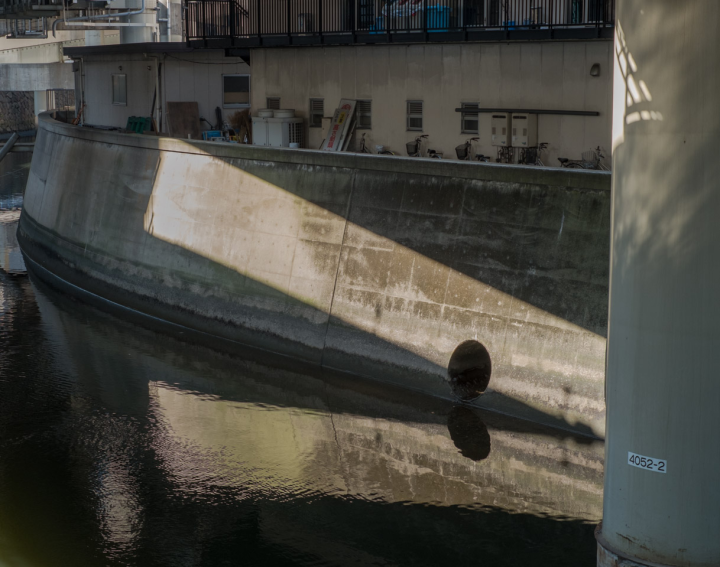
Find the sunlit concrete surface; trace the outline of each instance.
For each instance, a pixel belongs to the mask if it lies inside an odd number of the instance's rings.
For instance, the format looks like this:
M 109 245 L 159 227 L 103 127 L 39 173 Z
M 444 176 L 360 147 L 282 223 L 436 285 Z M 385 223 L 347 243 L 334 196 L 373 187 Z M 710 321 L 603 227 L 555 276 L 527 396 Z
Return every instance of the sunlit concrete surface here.
M 44 114 L 26 192 L 20 239 L 26 254 L 51 273 L 113 301 L 204 332 L 440 396 L 452 397 L 446 369 L 454 349 L 467 339 L 482 342 L 493 360 L 489 391 L 473 403 L 537 421 L 602 436 L 604 429 L 603 383 L 606 318 L 609 218 L 609 174 L 352 155 L 233 146 L 94 131 L 56 123 Z
M 613 218 L 607 378 L 608 415 L 604 512 L 597 563 L 603 567 L 629 564 L 704 567 L 720 565 L 720 441 L 715 433 L 720 426 L 720 381 L 716 378 L 720 359 L 720 302 L 718 298 L 720 232 L 718 227 L 720 163 L 715 146 L 720 133 L 718 64 L 720 57 L 716 25 L 720 17 L 720 4 L 712 1 L 620 0 L 617 4 L 613 146 Z M 631 465 L 629 453 L 643 456 L 642 463 L 664 461 L 663 471 Z

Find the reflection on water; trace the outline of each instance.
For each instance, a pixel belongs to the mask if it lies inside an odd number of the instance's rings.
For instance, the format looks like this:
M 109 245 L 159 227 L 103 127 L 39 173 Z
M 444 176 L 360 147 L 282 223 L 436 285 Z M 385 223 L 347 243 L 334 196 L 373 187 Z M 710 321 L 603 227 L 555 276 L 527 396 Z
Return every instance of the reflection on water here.
M 594 526 L 601 514 L 602 445 L 477 410 L 335 375 L 300 372 L 292 366 L 224 355 L 135 326 L 61 294 L 25 276 L 9 275 L 0 269 L 0 565 L 393 565 L 594 566 Z
M 21 252 L 16 238 L 17 224 L 20 213 L 19 211 L 0 211 L 0 270 L 13 274 L 21 274 L 25 273 L 25 266 Z
M 32 153 L 9 153 L 0 163 L 0 211 L 9 210 L 20 207 L 22 203 L 22 196 L 27 179 Z

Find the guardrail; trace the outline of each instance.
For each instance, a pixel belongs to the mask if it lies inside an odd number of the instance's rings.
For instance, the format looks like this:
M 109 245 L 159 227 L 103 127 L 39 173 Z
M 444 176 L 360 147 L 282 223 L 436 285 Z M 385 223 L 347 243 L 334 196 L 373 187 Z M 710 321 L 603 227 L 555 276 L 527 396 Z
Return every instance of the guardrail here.
M 285 43 L 304 43 L 291 38 L 307 38 L 322 39 L 330 36 L 337 41 L 337 36 L 350 36 L 342 44 L 357 41 L 356 35 L 371 36 L 383 36 L 412 33 L 455 33 L 536 31 L 548 34 L 554 30 L 598 30 L 614 27 L 615 0 L 185 0 L 187 11 L 187 40 L 229 39 L 252 40 L 237 44 L 263 44 L 263 39 L 281 36 L 291 39 Z M 399 36 L 392 40 L 403 41 L 403 37 Z

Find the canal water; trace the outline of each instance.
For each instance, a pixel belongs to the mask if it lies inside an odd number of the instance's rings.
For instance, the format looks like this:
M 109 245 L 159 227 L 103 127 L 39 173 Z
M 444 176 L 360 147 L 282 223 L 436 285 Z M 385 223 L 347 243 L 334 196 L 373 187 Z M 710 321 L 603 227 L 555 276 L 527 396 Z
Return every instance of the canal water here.
M 15 239 L 18 211 L 0 212 L 0 566 L 202 565 L 465 566 L 594 566 L 595 558 L 594 530 L 602 511 L 602 443 L 358 379 L 299 368 L 292 362 L 255 356 L 222 354 L 97 309 L 52 289 L 25 272 Z M 21 206 L 26 167 L 17 158 L 0 169 L 0 203 L 4 209 Z

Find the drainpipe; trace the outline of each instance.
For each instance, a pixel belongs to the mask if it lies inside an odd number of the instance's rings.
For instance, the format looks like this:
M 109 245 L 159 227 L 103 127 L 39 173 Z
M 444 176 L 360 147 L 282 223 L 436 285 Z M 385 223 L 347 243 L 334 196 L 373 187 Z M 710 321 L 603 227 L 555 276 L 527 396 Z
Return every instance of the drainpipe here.
M 85 116 L 86 114 L 84 109 L 82 108 L 86 106 L 85 91 L 85 71 L 84 58 L 80 56 L 80 71 L 81 103 L 78 108 L 82 113 L 80 116 L 80 125 L 84 127 Z
M 157 124 L 158 134 L 162 131 L 162 126 L 161 128 L 162 120 L 161 115 L 162 103 L 160 87 L 160 76 L 161 64 L 158 57 L 147 57 L 155 61 L 155 90 L 156 94 L 155 99 L 155 106 L 152 110 L 153 116 L 157 115 L 156 124 Z
M 83 16 L 72 18 L 68 18 L 61 20 L 57 19 L 53 22 L 52 29 L 52 34 L 55 39 L 56 35 L 56 28 L 58 23 L 62 22 L 64 23 L 78 21 L 83 21 L 92 22 L 101 19 L 106 19 L 140 15 L 145 11 L 145 0 L 141 0 L 141 7 L 137 10 L 133 11 L 129 11 L 111 14 L 106 14 L 94 16 Z

